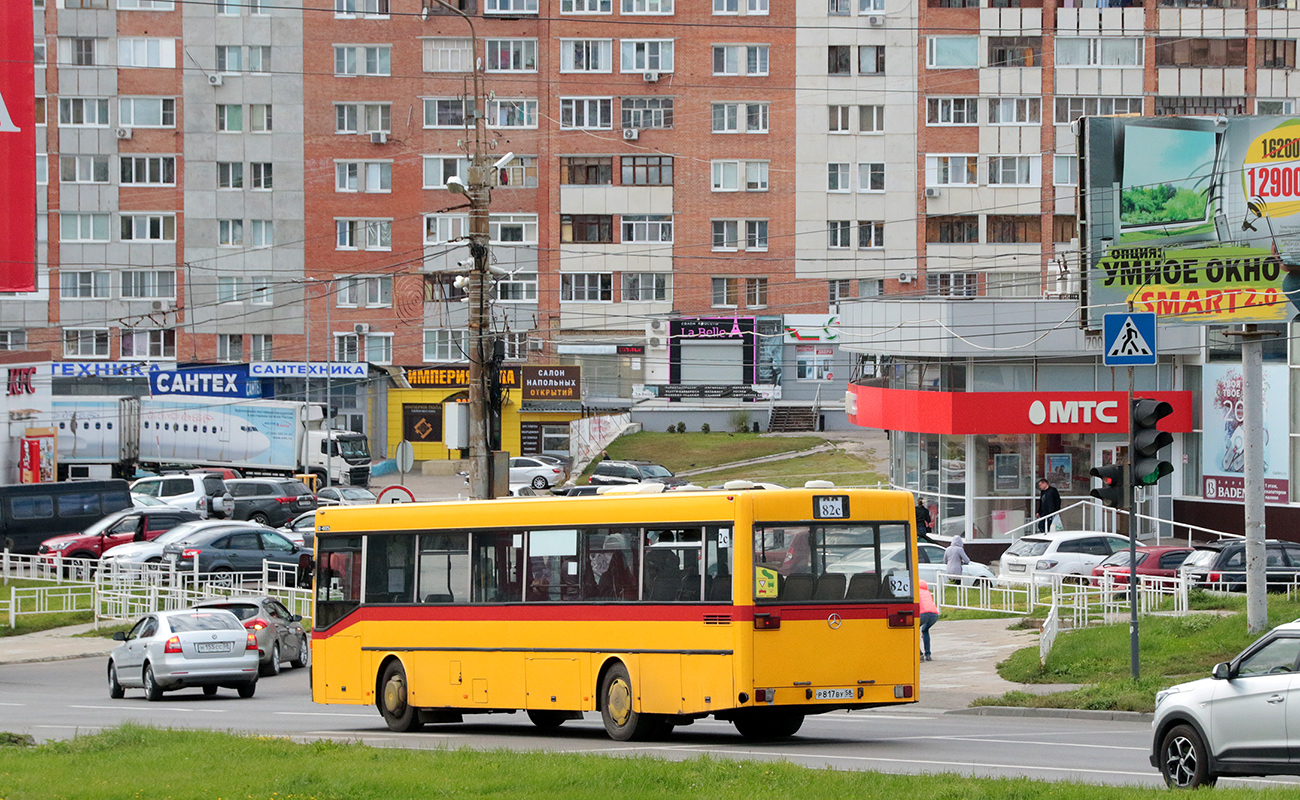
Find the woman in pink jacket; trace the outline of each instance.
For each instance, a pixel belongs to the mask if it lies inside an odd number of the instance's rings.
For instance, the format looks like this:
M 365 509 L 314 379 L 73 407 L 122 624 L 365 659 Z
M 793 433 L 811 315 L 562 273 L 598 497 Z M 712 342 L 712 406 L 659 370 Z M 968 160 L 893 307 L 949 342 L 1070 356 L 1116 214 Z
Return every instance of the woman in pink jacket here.
M 931 642 L 930 629 L 937 621 L 939 617 L 939 611 L 932 594 L 926 581 L 918 579 L 919 599 L 919 605 L 921 628 L 922 646 L 921 661 L 931 661 Z

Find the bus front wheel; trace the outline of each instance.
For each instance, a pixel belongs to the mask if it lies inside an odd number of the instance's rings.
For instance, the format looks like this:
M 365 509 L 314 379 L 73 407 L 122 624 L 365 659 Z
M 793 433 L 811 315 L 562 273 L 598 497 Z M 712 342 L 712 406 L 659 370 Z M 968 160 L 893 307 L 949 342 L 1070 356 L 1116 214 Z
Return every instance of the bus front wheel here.
M 411 732 L 419 730 L 422 726 L 418 711 L 408 703 L 408 685 L 404 669 L 399 661 L 391 661 L 383 672 L 376 704 L 380 713 L 390 730 L 398 732 Z
M 800 729 L 806 717 L 802 712 L 773 709 L 756 709 L 750 713 L 737 717 L 734 721 L 737 730 L 744 738 L 754 741 L 773 741 L 791 737 Z
M 610 667 L 603 680 L 601 687 L 601 713 L 605 729 L 612 739 L 619 741 L 644 740 L 656 736 L 663 727 L 653 715 L 642 714 L 633 709 L 635 695 L 628 671 L 623 664 L 619 663 Z

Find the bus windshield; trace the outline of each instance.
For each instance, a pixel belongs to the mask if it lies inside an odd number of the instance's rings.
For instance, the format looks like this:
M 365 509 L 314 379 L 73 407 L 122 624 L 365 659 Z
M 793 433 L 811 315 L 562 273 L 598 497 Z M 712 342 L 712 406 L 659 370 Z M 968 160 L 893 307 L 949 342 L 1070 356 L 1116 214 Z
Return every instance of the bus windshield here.
M 913 597 L 910 576 L 910 551 L 906 525 L 899 523 L 852 523 L 848 524 L 804 524 L 756 525 L 754 530 L 755 598 L 758 603 L 907 601 Z

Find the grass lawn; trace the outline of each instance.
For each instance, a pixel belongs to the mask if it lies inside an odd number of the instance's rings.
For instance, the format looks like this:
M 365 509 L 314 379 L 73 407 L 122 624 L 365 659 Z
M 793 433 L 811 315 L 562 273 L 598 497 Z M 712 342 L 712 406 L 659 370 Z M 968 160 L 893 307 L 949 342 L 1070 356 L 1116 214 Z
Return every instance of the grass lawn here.
M 874 485 L 887 481 L 886 476 L 873 470 L 874 465 L 846 453 L 837 451 L 817 453 L 812 455 L 753 465 L 712 471 L 691 476 L 691 480 L 698 485 L 707 486 L 735 479 L 746 479 L 756 481 L 769 481 L 793 487 L 801 487 L 808 480 L 831 480 L 838 486 L 851 486 Z
M 21 614 L 16 617 L 16 627 L 12 628 L 8 627 L 8 613 L 0 613 L 0 637 L 4 637 L 31 633 L 69 625 L 81 624 L 93 621 L 93 616 L 90 610 L 64 613 Z M 19 579 L 11 579 L 6 582 L 0 582 L 0 601 L 8 602 L 10 598 L 10 588 L 24 589 L 63 586 L 89 586 L 89 584 L 75 584 L 71 582 L 60 584 L 50 581 Z M 20 599 L 24 606 L 30 605 L 30 599 L 25 603 Z
M 394 798 L 468 797 L 607 800 L 612 797 L 634 800 L 669 797 L 750 800 L 757 798 L 888 800 L 923 797 L 932 800 L 1084 800 L 1170 797 L 1164 788 L 1100 787 L 1074 783 L 961 777 L 949 774 L 917 776 L 807 768 L 782 761 L 745 761 L 701 757 L 679 762 L 649 756 L 617 757 L 535 752 L 385 749 L 320 741 L 301 745 L 279 738 L 238 736 L 226 733 L 127 727 L 35 747 L 0 747 L 0 795 L 7 800 L 59 798 L 201 798 L 205 800 L 390 800 Z M 1214 792 L 1234 798 L 1277 797 L 1276 790 L 1234 789 Z
M 643 460 L 660 464 L 674 472 L 704 467 L 782 453 L 806 450 L 825 443 L 821 437 L 766 437 L 759 434 L 729 434 L 725 432 L 671 434 L 659 432 L 642 432 L 619 437 L 607 449 L 612 458 Z

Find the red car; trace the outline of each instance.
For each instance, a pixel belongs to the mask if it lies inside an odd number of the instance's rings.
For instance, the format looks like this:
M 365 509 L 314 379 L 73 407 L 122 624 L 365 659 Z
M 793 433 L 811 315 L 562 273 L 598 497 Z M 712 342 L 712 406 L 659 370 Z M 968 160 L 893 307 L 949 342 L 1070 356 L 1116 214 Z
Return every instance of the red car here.
M 43 542 L 37 551 L 51 560 L 56 556 L 67 558 L 99 558 L 104 552 L 122 543 L 152 540 L 164 532 L 186 521 L 199 519 L 197 514 L 177 508 L 164 507 L 129 509 L 113 513 L 81 532 L 54 537 Z
M 1141 575 L 1172 578 L 1177 576 L 1178 570 L 1182 563 L 1192 551 L 1192 547 L 1183 545 L 1171 546 L 1141 546 L 1136 549 L 1137 573 Z M 1093 569 L 1091 583 L 1099 586 L 1102 574 L 1111 573 L 1115 582 L 1126 582 L 1129 571 L 1129 551 L 1127 548 L 1114 553 Z

